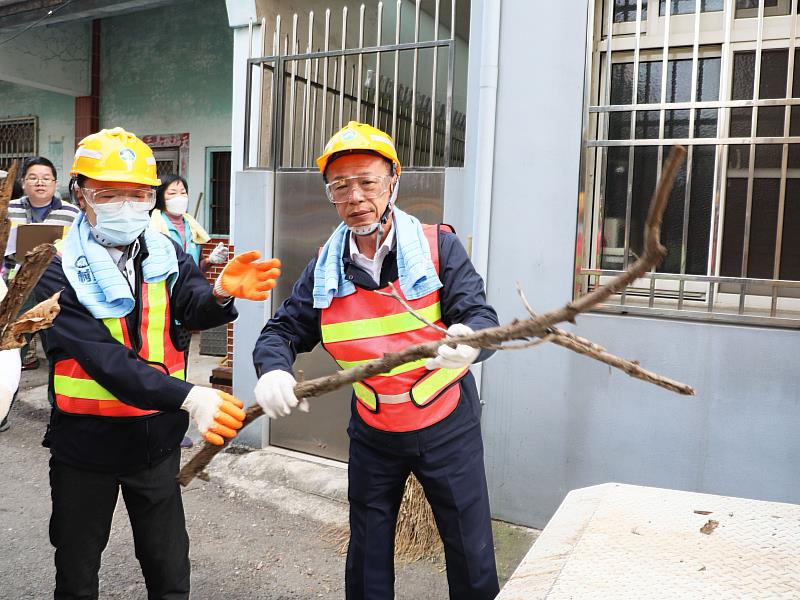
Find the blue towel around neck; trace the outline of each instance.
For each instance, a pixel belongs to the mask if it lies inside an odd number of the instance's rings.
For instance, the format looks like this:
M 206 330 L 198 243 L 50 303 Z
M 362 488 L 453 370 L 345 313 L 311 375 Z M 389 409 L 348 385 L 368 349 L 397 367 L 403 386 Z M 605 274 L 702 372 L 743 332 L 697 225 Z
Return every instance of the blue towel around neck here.
M 97 319 L 124 317 L 134 309 L 135 301 L 130 286 L 106 248 L 97 242 L 91 234 L 91 226 L 82 212 L 64 239 L 62 255 L 62 266 L 67 279 L 75 291 L 79 301 Z M 142 265 L 142 275 L 146 283 L 154 283 L 170 278 L 170 287 L 178 277 L 178 263 L 175 249 L 171 241 L 164 235 L 148 228 L 145 232 L 145 238 L 148 254 Z
M 407 299 L 411 300 L 420 298 L 442 287 L 431 257 L 430 250 L 420 221 L 412 216 L 395 207 L 392 214 L 392 225 L 395 229 L 395 234 L 397 245 L 397 263 L 400 288 Z M 314 272 L 313 306 L 317 309 L 328 308 L 334 297 L 342 297 L 355 293 L 355 287 L 352 282 L 345 279 L 343 257 L 345 252 L 349 251 L 349 231 L 345 223 L 341 223 L 326 242 L 319 254 Z

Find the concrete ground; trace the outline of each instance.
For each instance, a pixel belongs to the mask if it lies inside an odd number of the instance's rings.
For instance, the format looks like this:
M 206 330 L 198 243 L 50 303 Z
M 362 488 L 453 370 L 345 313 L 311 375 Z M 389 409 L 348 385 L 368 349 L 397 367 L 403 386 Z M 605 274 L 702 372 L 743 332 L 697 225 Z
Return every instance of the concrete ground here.
M 269 599 L 273 600 L 342 598 L 344 594 L 344 559 L 335 536 L 347 524 L 346 465 L 277 449 L 255 450 L 235 447 L 216 457 L 209 470 L 209 481 L 195 480 L 183 492 L 191 549 L 193 598 Z M 50 412 L 46 397 L 47 373 L 45 368 L 24 373 L 20 393 L 10 415 L 11 428 L 0 436 L 0 600 L 41 599 L 52 595 L 54 572 L 48 534 L 50 507 L 47 460 L 48 452 L 39 444 Z M 133 548 L 131 530 L 122 503 L 114 516 L 111 538 L 104 554 L 100 575 L 101 598 L 145 598 L 146 592 Z M 448 598 L 443 557 L 433 560 L 397 565 L 396 595 L 399 600 Z M 495 521 L 496 554 L 502 583 L 508 578 L 539 532 Z M 208 375 L 219 359 L 195 354 L 199 344 L 194 342 L 189 371 L 192 381 L 207 385 Z M 188 458 L 195 449 L 184 452 Z

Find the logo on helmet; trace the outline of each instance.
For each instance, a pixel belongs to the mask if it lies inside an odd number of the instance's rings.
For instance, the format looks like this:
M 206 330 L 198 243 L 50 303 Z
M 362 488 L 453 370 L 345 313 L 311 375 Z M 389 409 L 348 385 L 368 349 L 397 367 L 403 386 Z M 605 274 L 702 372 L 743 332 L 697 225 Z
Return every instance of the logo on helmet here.
M 352 130 L 345 130 L 341 135 L 341 139 L 344 141 L 349 141 L 355 138 L 356 136 L 356 132 Z
M 136 159 L 136 153 L 132 149 L 128 148 L 124 148 L 119 151 L 119 155 L 122 160 L 128 163 L 133 163 Z

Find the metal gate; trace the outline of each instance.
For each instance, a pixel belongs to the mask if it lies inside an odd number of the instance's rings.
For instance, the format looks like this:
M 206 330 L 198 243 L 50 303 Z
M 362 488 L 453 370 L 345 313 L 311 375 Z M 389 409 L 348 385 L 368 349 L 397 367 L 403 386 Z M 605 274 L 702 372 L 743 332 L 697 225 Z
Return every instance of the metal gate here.
M 421 0 L 411 3 L 400 0 L 392 14 L 385 13 L 382 1 L 377 4 L 375 13 L 368 14 L 362 4 L 357 16 L 357 28 L 350 28 L 347 7 L 335 22 L 329 9 L 320 23 L 311 12 L 302 28 L 297 14 L 292 17 L 290 32 L 284 33 L 280 15 L 272 25 L 261 20 L 262 56 L 248 58 L 243 168 L 275 170 L 274 254 L 283 260 L 283 274 L 274 293 L 275 307 L 285 299 L 316 248 L 321 246 L 339 222 L 335 211 L 324 198 L 322 183 L 314 161 L 331 135 L 350 120 L 366 121 L 392 134 L 403 166 L 398 202 L 406 210 L 427 223 L 442 220 L 445 166 L 463 166 L 465 115 L 454 110 L 455 36 L 456 0 L 449 5 L 449 27 L 440 27 L 440 0 L 435 0 L 434 15 L 421 13 Z M 346 461 L 348 444 L 346 428 L 350 413 L 350 389 L 342 389 L 313 401 L 311 414 L 298 413 L 270 424 L 270 444 Z M 308 379 L 330 373 L 339 368 L 320 347 L 299 357 L 295 367 Z M 414 7 L 412 39 L 404 39 L 403 7 Z M 386 24 L 395 25 L 391 43 L 384 42 Z M 432 35 L 420 34 L 423 21 Z M 447 37 L 440 36 L 440 29 L 447 29 Z

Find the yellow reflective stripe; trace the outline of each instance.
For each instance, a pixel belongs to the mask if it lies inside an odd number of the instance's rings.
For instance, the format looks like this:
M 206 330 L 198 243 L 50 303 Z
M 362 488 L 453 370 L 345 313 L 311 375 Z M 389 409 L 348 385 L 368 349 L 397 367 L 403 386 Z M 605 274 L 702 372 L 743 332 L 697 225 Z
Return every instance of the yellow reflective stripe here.
M 324 342 L 329 343 L 384 336 L 404 332 L 412 331 L 428 326 L 408 312 L 403 312 L 388 316 L 324 325 L 322 327 L 322 338 Z M 417 310 L 418 314 L 430 321 L 434 322 L 440 320 L 441 316 L 440 302 L 436 303 L 430 306 Z
M 110 332 L 113 337 L 120 343 L 124 345 L 124 336 L 123 336 L 121 320 L 118 318 L 104 318 L 103 322 Z
M 55 393 L 77 398 L 96 400 L 118 400 L 115 396 L 100 384 L 93 380 L 74 378 L 63 375 L 54 375 L 54 387 Z
M 148 290 L 148 302 L 149 302 L 147 335 L 149 352 L 148 360 L 156 362 L 164 363 L 164 330 L 166 314 L 166 305 L 167 299 L 165 282 L 151 284 L 147 284 Z
M 394 368 L 387 373 L 380 374 L 379 376 L 392 376 L 414 370 L 423 366 L 427 362 L 428 358 L 424 358 L 419 360 L 404 364 Z M 338 360 L 337 362 L 342 369 L 348 369 L 371 361 L 370 360 L 354 361 L 348 361 Z
M 447 369 L 439 369 L 435 371 L 429 376 L 414 386 L 412 388 L 412 398 L 415 404 L 419 405 L 423 405 L 435 394 L 450 383 L 458 379 L 461 374 L 465 372 L 468 368 Z
M 64 375 L 54 375 L 54 388 L 56 393 L 76 398 L 96 400 L 118 400 L 112 393 L 94 380 L 75 378 Z M 182 369 L 170 375 L 179 379 L 185 379 L 185 371 Z
M 359 382 L 353 382 L 353 386 L 356 397 L 371 409 L 374 411 L 377 405 L 375 394 L 366 386 Z

